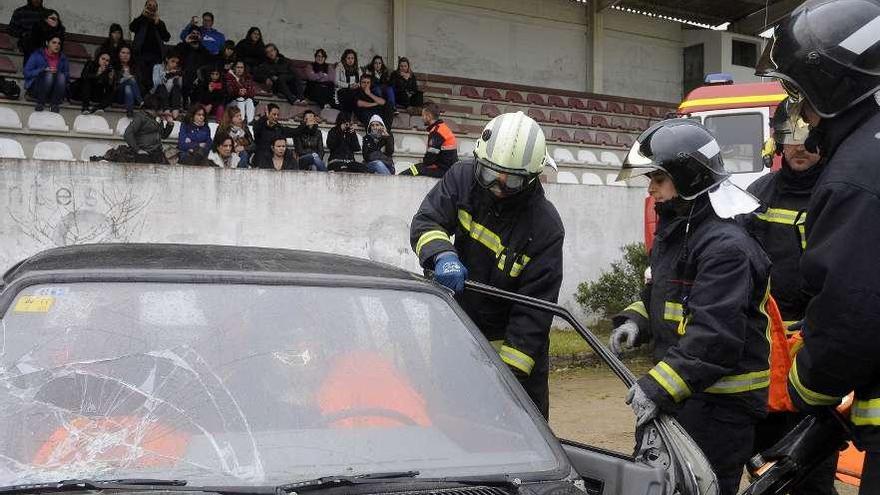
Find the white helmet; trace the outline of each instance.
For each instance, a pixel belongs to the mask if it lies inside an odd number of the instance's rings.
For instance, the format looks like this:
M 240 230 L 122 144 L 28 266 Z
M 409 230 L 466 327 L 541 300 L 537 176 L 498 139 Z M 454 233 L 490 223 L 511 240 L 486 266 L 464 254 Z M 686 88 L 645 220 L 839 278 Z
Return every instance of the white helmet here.
M 548 159 L 544 134 L 537 122 L 520 111 L 516 112 L 501 114 L 490 121 L 485 127 L 473 153 L 477 163 L 476 172 L 477 179 L 484 187 L 489 188 L 496 183 L 498 173 L 508 174 L 505 187 L 511 191 L 520 190 L 537 178 L 541 174 Z

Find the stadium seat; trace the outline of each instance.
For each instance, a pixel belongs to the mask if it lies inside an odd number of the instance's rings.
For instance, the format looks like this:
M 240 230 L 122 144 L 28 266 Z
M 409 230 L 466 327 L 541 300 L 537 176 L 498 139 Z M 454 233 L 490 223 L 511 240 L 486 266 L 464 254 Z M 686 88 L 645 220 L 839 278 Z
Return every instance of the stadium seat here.
M 82 71 L 84 68 L 84 63 L 75 61 L 70 61 L 69 64 L 70 75 L 71 79 L 77 79 L 81 77 Z
M 453 121 L 449 119 L 444 119 L 444 121 L 452 132 L 457 135 L 462 134 L 463 134 L 463 131 L 461 126 L 462 125 L 457 122 Z
M 8 50 L 10 51 L 15 49 L 15 43 L 10 35 L 4 33 L 0 33 L 0 50 Z
M 415 136 L 405 135 L 402 139 L 400 143 L 400 148 L 402 152 L 409 153 L 417 154 L 424 153 L 426 148 L 425 141 Z
M 57 113 L 45 111 L 31 113 L 28 119 L 28 128 L 34 130 L 60 132 L 65 132 L 69 131 L 69 127 L 66 123 L 63 116 Z
M 458 146 L 458 152 L 459 156 L 468 159 L 473 158 L 473 152 L 475 148 L 476 144 L 476 140 L 469 138 L 461 138 L 457 140 Z
M 89 143 L 84 146 L 80 154 L 80 161 L 90 161 L 90 156 L 101 156 L 105 155 L 107 151 L 114 147 L 109 144 L 105 143 Z
M 471 86 L 461 86 L 459 90 L 459 96 L 475 99 L 481 99 L 477 89 Z
M 557 148 L 553 150 L 552 157 L 557 163 L 577 163 L 576 159 L 571 152 L 571 151 L 565 148 Z
M 642 115 L 644 114 L 641 106 L 633 103 L 624 103 L 623 107 L 624 113 L 634 115 Z
M 590 119 L 586 114 L 578 112 L 571 112 L 571 124 L 583 126 L 590 126 Z
M 578 154 L 577 156 L 578 162 L 588 164 L 599 164 L 601 163 L 594 153 L 589 150 L 580 149 L 582 150 L 578 150 Z
M 181 121 L 174 121 L 173 128 L 173 129 L 169 136 L 169 139 L 176 140 L 178 139 L 181 125 Z
M 18 114 L 13 108 L 0 106 L 0 128 L 15 129 L 22 129 L 22 123 Z
M 43 141 L 38 143 L 34 148 L 33 154 L 33 158 L 39 160 L 76 161 L 70 148 L 67 144 L 56 141 Z
M 18 141 L 7 138 L 0 138 L 0 158 L 9 158 L 22 159 L 26 158 L 21 145 Z
M 427 94 L 435 94 L 452 95 L 453 93 L 452 88 L 445 86 L 422 86 L 422 91 Z
M 69 58 L 74 59 L 79 59 L 86 60 L 91 58 L 91 54 L 87 51 L 83 45 L 77 42 L 68 40 L 64 42 L 63 49 L 64 54 Z
M 556 179 L 556 183 L 565 184 L 579 184 L 578 180 L 574 173 L 567 171 L 558 171 Z
M 548 95 L 548 101 L 549 105 L 559 108 L 568 108 L 569 106 L 561 96 L 555 95 Z
M 494 101 L 505 101 L 501 94 L 500 91 L 494 88 L 484 88 L 483 93 L 483 99 Z
M 607 110 L 606 109 L 602 102 L 598 100 L 593 99 L 589 99 L 586 104 L 586 110 L 603 112 Z
M 395 129 L 410 129 L 410 124 L 411 116 L 406 113 L 399 113 L 394 115 L 391 127 Z
M 529 108 L 527 111 L 527 115 L 533 119 L 538 122 L 543 122 L 541 123 L 548 122 L 547 117 L 541 109 L 533 108 Z
M 584 172 L 581 177 L 581 184 L 588 185 L 604 185 L 601 179 L 597 174 L 589 172 Z
M 600 115 L 593 115 L 591 118 L 591 126 L 596 127 L 608 129 L 610 125 L 606 116 Z
M 629 120 L 623 117 L 617 116 L 612 116 L 609 123 L 611 128 L 618 129 L 627 129 L 631 126 Z
M 644 105 L 644 114 L 652 118 L 663 118 L 663 115 L 658 107 L 650 105 Z
M 624 113 L 622 105 L 620 103 L 613 101 L 608 101 L 606 104 L 606 108 L 608 112 L 620 114 Z
M 512 103 L 521 104 L 526 104 L 526 100 L 520 92 L 516 91 L 508 90 L 505 94 L 505 100 Z
M 117 121 L 115 133 L 119 136 L 123 136 L 126 129 L 132 120 L 127 117 L 122 117 Z
M 574 141 L 585 144 L 597 144 L 594 135 L 590 131 L 583 129 L 578 129 L 574 131 Z
M 630 124 L 629 130 L 639 131 L 640 132 L 648 128 L 650 124 L 648 120 L 643 118 L 632 118 L 628 120 Z
M 486 116 L 490 118 L 494 118 L 502 113 L 497 105 L 492 104 L 488 103 L 481 104 L 480 114 Z
M 604 164 L 616 167 L 621 167 L 622 163 L 618 155 L 612 152 L 606 151 L 601 151 L 600 154 L 600 162 Z M 616 177 L 616 174 L 613 175 Z
M 462 131 L 462 135 L 467 135 L 480 136 L 485 126 L 481 125 L 470 124 L 466 124 L 461 126 Z
M 615 142 L 609 134 L 605 132 L 596 132 L 595 136 L 595 140 L 596 144 L 611 146 L 615 145 Z
M 553 128 L 551 132 L 550 140 L 555 141 L 559 141 L 568 143 L 572 143 L 574 142 L 567 130 L 557 128 Z
M 617 144 L 624 147 L 629 148 L 634 144 L 635 138 L 630 134 L 622 133 L 617 134 Z
M 570 123 L 570 118 L 568 113 L 556 110 L 551 110 L 549 113 L 549 118 L 551 122 L 562 124 L 566 124 L 566 125 Z
M 104 117 L 99 115 L 77 115 L 74 121 L 73 130 L 77 132 L 89 134 L 112 135 L 113 131 Z
M 5 73 L 9 73 L 13 74 L 19 72 L 14 62 L 8 57 L 4 55 L 0 55 L 0 72 Z
M 215 122 L 208 122 L 208 126 L 210 131 L 210 134 L 212 139 L 215 137 L 216 131 L 219 126 L 219 124 Z
M 534 93 L 529 93 L 527 96 L 527 103 L 534 105 L 547 106 L 547 103 L 542 95 Z
M 329 108 L 325 108 L 319 113 L 319 117 L 322 121 L 331 125 L 335 124 L 337 118 L 340 112 L 340 111 L 335 109 Z
M 574 97 L 569 97 L 568 102 L 568 107 L 579 110 L 590 110 L 584 100 Z

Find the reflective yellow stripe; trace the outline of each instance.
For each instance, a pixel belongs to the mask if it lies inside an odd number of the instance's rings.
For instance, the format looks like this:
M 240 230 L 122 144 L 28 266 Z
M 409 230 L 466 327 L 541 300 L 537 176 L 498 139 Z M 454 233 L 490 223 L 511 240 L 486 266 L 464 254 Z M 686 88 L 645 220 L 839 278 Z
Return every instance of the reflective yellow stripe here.
M 439 230 L 432 230 L 424 233 L 420 236 L 415 249 L 417 256 L 421 256 L 421 251 L 427 243 L 437 240 L 442 240 L 447 242 L 451 242 L 449 237 L 447 233 L 443 231 Z
M 668 392 L 675 402 L 679 402 L 690 396 L 692 393 L 689 387 L 673 368 L 661 360 L 656 366 L 649 371 L 649 375 L 657 381 L 659 385 Z
M 463 228 L 470 233 L 470 237 L 479 242 L 492 251 L 496 257 L 500 256 L 504 248 L 501 239 L 498 235 L 479 223 L 473 221 L 471 215 L 467 211 L 458 209 L 458 218 Z
M 506 263 L 506 255 L 501 255 L 499 258 L 499 263 L 498 261 L 497 267 L 498 269 L 503 271 Z
M 683 109 L 698 106 L 725 105 L 729 104 L 752 103 L 778 103 L 787 97 L 786 93 L 778 94 L 728 97 L 707 98 L 690 100 L 683 101 L 679 106 L 679 109 Z
M 755 216 L 760 219 L 767 222 L 784 224 L 789 225 L 795 225 L 797 221 L 805 220 L 805 214 L 798 219 L 799 212 L 796 210 L 792 210 L 776 208 L 769 208 L 764 212 L 759 213 Z
M 708 393 L 721 394 L 728 394 L 744 392 L 761 389 L 769 387 L 770 379 L 770 369 L 759 371 L 727 376 L 722 378 L 704 391 Z
M 412 165 L 409 169 L 411 171 L 412 175 L 416 176 L 419 175 L 419 171 L 416 165 Z
M 518 277 L 522 271 L 529 262 L 531 258 L 525 255 L 521 256 L 522 263 L 518 262 L 514 262 L 510 274 L 511 277 L 514 278 Z M 501 257 L 504 258 L 504 256 Z
M 649 315 L 645 306 L 642 301 L 636 301 L 625 308 L 624 311 L 631 311 L 636 313 L 640 315 L 646 319 L 649 319 Z
M 683 304 L 669 301 L 664 302 L 664 319 L 669 321 L 680 322 L 684 319 L 684 310 L 682 305 Z
M 794 324 L 799 322 L 801 320 L 785 320 L 784 319 L 783 324 L 785 328 L 784 330 L 787 337 L 793 335 L 799 331 L 797 330 L 789 330 L 789 327 Z
M 499 351 L 499 354 L 503 362 L 519 370 L 528 375 L 531 373 L 535 363 L 531 357 L 515 348 L 507 345 L 502 345 Z
M 861 426 L 867 425 L 876 426 L 880 426 L 880 399 L 872 399 L 868 400 L 855 400 L 852 407 L 850 419 L 854 425 Z
M 793 386 L 798 394 L 807 404 L 815 406 L 821 406 L 836 405 L 840 403 L 842 397 L 834 397 L 813 391 L 804 386 L 800 380 L 797 370 L 797 360 L 795 359 L 789 373 L 789 381 Z
M 805 229 L 805 225 L 799 221 L 798 228 L 801 240 L 801 245 L 802 249 L 806 249 L 806 244 Z

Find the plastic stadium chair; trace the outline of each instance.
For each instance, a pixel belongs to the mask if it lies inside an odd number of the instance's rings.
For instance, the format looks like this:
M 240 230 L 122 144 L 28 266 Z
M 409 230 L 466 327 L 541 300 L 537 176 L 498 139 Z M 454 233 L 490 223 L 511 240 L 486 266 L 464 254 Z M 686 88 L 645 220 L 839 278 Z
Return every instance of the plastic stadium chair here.
M 494 118 L 502 113 L 497 105 L 492 104 L 488 103 L 481 104 L 480 114 L 487 116 L 490 118 Z
M 612 166 L 617 167 L 622 167 L 622 162 L 618 155 L 612 152 L 608 151 L 602 151 L 600 154 L 600 159 L 601 163 Z
M 548 121 L 547 117 L 541 109 L 533 108 L 529 108 L 527 111 L 527 115 L 533 119 L 538 122 L 544 123 Z
M 600 115 L 593 115 L 591 118 L 591 126 L 601 128 L 607 129 L 611 128 L 611 127 L 606 116 Z
M 609 146 L 615 145 L 615 141 L 612 139 L 611 135 L 605 132 L 595 132 L 595 138 L 596 144 L 604 145 Z
M 22 129 L 22 123 L 18 114 L 13 108 L 0 106 L 0 128 L 15 129 Z
M 465 97 L 475 99 L 482 99 L 477 89 L 471 86 L 462 86 L 459 90 L 459 95 Z
M 6 158 L 25 159 L 26 157 L 20 143 L 15 140 L 7 138 L 0 138 L 0 158 Z
M 613 113 L 622 114 L 623 112 L 624 114 L 622 105 L 620 103 L 612 101 L 608 101 L 606 104 L 607 111 Z
M 4 55 L 0 55 L 0 72 L 14 74 L 18 72 L 18 70 L 14 62 L 8 57 Z
M 74 121 L 73 130 L 76 132 L 89 134 L 112 135 L 113 131 L 104 117 L 100 115 L 77 115 Z
M 581 177 L 581 184 L 588 185 L 604 185 L 601 179 L 597 174 L 589 172 L 584 172 Z
M 69 146 L 65 143 L 54 141 L 43 141 L 38 143 L 34 148 L 33 154 L 33 158 L 39 160 L 73 161 L 75 161 L 74 156 Z
M 34 112 L 29 115 L 27 128 L 34 130 L 56 132 L 65 132 L 69 131 L 69 127 L 66 123 L 63 116 L 57 113 L 46 111 Z
M 642 107 L 636 104 L 632 103 L 624 103 L 623 109 L 625 113 L 633 115 L 640 115 L 638 116 L 644 115 Z
M 0 33 L 0 50 L 6 50 L 10 51 L 15 49 L 15 44 L 12 37 L 5 33 Z
M 415 136 L 407 135 L 402 137 L 401 144 L 401 151 L 416 154 L 425 152 L 426 146 L 425 141 Z
M 582 150 L 578 150 L 578 154 L 577 156 L 578 162 L 588 164 L 601 164 L 600 160 L 596 156 L 592 151 L 588 150 L 580 149 Z
M 508 90 L 505 94 L 505 100 L 512 103 L 521 104 L 526 104 L 526 100 L 521 93 L 516 91 Z
M 597 144 L 593 133 L 584 129 L 577 129 L 574 133 L 574 141 L 585 144 Z
M 578 180 L 574 173 L 567 171 L 561 171 L 557 173 L 556 182 L 562 184 L 579 184 Z
M 534 105 L 547 106 L 547 103 L 542 95 L 534 93 L 529 93 L 527 96 L 527 103 Z
M 592 111 L 599 111 L 601 112 L 606 111 L 605 105 L 600 100 L 589 99 L 586 105 L 586 109 Z
M 549 115 L 549 121 L 561 124 L 566 124 L 566 125 L 570 123 L 570 118 L 568 113 L 557 110 L 550 110 Z
M 63 49 L 64 54 L 69 58 L 86 60 L 92 57 L 82 44 L 74 41 L 68 40 L 64 42 Z
M 568 108 L 569 106 L 561 96 L 555 95 L 548 95 L 548 101 L 549 105 L 559 108 Z
M 557 128 L 551 130 L 550 141 L 559 141 L 568 143 L 572 143 L 574 142 L 567 130 Z
M 571 123 L 575 125 L 586 126 L 590 126 L 590 119 L 586 114 L 578 112 L 571 112 Z
M 554 160 L 558 163 L 577 163 L 577 161 L 571 152 L 571 151 L 565 148 L 557 148 L 553 150 L 552 156 Z
M 589 110 L 587 103 L 582 99 L 574 97 L 569 97 L 568 102 L 568 107 L 579 110 Z
M 505 101 L 501 94 L 500 91 L 494 88 L 484 88 L 483 93 L 483 99 L 494 101 Z

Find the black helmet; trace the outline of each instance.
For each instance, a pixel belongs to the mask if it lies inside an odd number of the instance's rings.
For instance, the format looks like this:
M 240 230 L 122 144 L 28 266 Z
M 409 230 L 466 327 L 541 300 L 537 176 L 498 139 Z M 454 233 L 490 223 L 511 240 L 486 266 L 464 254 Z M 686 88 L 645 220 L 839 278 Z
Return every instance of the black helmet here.
M 756 75 L 778 78 L 794 102 L 806 98 L 819 115 L 830 119 L 860 102 L 880 89 L 880 0 L 808 0 L 777 25 L 773 35 L 756 67 Z
M 672 179 L 678 193 L 683 199 L 690 200 L 705 192 L 729 178 L 729 173 L 725 171 L 719 145 L 713 135 L 701 123 L 688 119 L 668 119 L 655 124 L 640 135 L 627 155 L 617 179 L 618 181 L 660 170 L 667 173 Z

